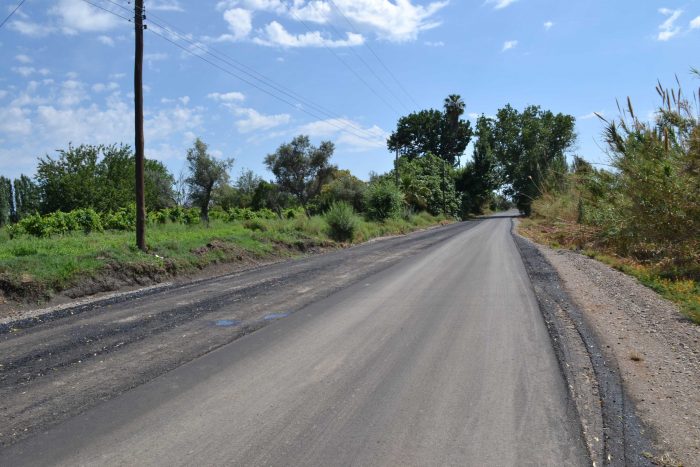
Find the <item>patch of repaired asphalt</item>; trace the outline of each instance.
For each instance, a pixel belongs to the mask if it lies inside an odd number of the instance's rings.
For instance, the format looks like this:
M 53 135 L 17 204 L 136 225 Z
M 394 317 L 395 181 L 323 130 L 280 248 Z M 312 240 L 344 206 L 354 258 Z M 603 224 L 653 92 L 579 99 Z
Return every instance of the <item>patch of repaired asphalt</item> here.
M 534 291 L 551 337 L 553 346 L 581 421 L 586 442 L 594 465 L 627 466 L 654 466 L 648 455 L 654 453 L 652 434 L 636 414 L 634 404 L 625 393 L 617 363 L 612 354 L 602 346 L 581 312 L 568 295 L 558 274 L 534 243 L 514 232 L 513 236 L 533 286 Z M 594 380 L 589 380 L 585 377 L 592 367 Z M 599 400 L 599 407 L 589 402 Z

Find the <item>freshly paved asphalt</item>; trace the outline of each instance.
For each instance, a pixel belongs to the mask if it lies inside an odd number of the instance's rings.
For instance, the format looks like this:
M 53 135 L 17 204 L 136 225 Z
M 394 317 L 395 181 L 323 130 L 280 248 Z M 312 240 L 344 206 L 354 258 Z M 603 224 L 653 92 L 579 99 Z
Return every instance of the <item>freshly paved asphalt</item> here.
M 590 465 L 572 405 L 526 273 L 510 233 L 510 218 L 493 218 L 391 266 L 275 322 L 62 423 L 11 446 L 0 454 L 1 465 L 472 465 L 477 466 Z

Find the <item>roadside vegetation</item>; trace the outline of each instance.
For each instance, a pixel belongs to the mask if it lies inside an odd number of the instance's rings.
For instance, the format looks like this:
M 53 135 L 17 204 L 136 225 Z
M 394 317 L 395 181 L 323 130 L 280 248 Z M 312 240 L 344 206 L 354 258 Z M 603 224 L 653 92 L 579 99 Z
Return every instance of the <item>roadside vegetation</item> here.
M 617 121 L 604 121 L 604 136 L 611 162 L 610 170 L 597 168 L 578 157 L 564 174 L 560 184 L 543 183 L 539 195 L 532 203 L 532 218 L 523 222 L 521 231 L 539 241 L 553 245 L 578 249 L 633 276 L 665 297 L 677 303 L 689 318 L 700 324 L 700 122 L 697 109 L 698 95 L 686 96 L 679 84 L 677 88 L 668 90 L 659 83 L 656 90 L 661 100 L 654 122 L 648 123 L 639 118 L 629 98 Z

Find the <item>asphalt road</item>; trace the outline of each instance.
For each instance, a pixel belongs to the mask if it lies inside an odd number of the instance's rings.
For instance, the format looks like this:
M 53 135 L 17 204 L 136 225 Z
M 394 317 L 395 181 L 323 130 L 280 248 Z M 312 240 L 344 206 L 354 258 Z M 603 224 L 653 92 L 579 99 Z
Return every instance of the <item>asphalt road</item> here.
M 589 465 L 579 426 L 526 273 L 510 233 L 511 219 L 501 218 L 452 228 L 450 235 L 295 311 L 289 315 L 44 431 L 38 432 L 0 452 L 1 465 L 497 465 Z

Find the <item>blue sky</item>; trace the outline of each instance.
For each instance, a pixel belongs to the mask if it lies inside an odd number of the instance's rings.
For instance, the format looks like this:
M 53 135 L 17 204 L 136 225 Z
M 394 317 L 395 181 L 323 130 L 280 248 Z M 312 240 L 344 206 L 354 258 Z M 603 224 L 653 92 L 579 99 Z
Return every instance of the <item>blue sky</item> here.
M 616 117 L 616 98 L 632 97 L 637 113 L 653 118 L 656 79 L 671 87 L 676 73 L 688 89 L 700 84 L 689 75 L 690 66 L 699 67 L 700 1 L 617 0 L 613 1 L 467 0 L 229 0 L 219 1 L 145 0 L 148 29 L 145 33 L 146 156 L 164 161 L 175 175 L 183 168 L 186 150 L 197 135 L 209 144 L 213 155 L 237 159 L 232 175 L 247 167 L 269 178 L 261 161 L 280 144 L 301 133 L 310 135 L 315 144 L 328 138 L 336 143 L 335 163 L 365 179 L 370 171 L 383 172 L 391 168 L 392 158 L 384 143 L 400 116 L 424 108 L 440 108 L 447 94 L 458 93 L 464 98 L 470 118 L 482 113 L 492 115 L 507 102 L 520 109 L 532 103 L 577 117 L 577 153 L 594 162 L 607 162 L 600 140 L 601 125 L 592 112 Z M 0 175 L 34 174 L 37 158 L 73 143 L 133 143 L 132 95 L 133 24 L 80 0 L 27 0 L 0 31 Z M 128 0 L 89 0 L 121 16 L 130 16 Z M 16 6 L 19 0 L 1 1 L 0 21 Z M 236 61 L 249 75 L 230 67 Z M 242 75 L 249 84 L 230 74 Z

